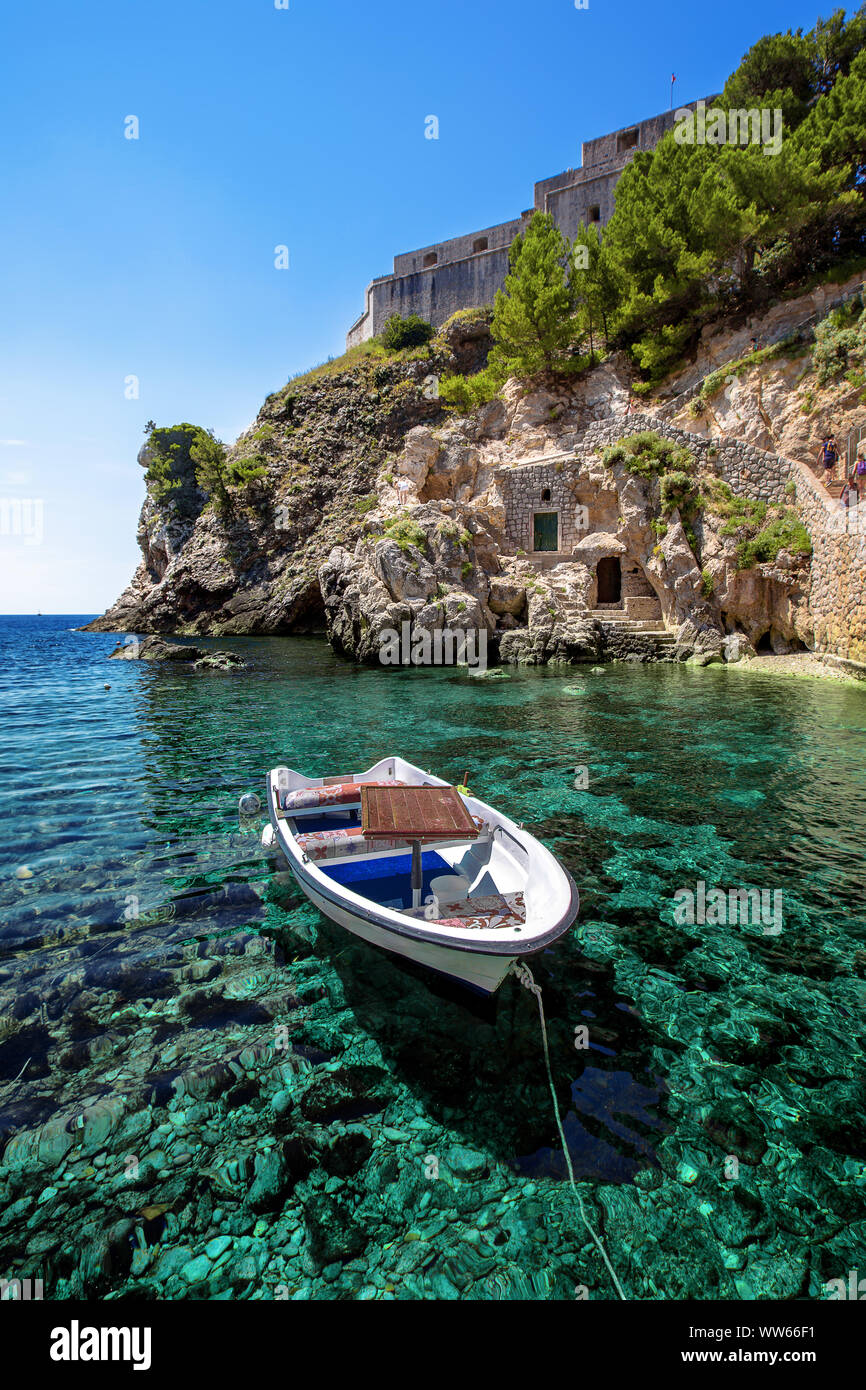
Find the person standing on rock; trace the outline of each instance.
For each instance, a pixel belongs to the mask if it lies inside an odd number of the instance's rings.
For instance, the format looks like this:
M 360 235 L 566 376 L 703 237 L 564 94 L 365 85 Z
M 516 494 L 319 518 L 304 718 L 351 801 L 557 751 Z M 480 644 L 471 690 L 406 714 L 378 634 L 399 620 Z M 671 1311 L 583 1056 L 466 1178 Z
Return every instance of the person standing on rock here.
M 818 462 L 823 464 L 825 486 L 833 481 L 838 455 L 835 436 L 831 434 L 825 437 L 818 456 Z

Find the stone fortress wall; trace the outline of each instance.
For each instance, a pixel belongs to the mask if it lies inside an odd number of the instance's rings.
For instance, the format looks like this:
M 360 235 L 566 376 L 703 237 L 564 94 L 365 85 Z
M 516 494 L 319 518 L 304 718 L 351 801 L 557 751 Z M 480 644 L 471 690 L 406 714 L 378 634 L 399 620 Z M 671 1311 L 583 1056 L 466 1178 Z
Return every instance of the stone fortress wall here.
M 676 121 L 672 110 L 582 144 L 582 165 L 536 183 L 533 208 L 510 221 L 396 256 L 392 274 L 377 277 L 367 286 L 364 312 L 350 329 L 345 342 L 348 349 L 381 332 L 387 319 L 394 313 L 404 317 L 415 312 L 437 328 L 459 309 L 492 305 L 496 291 L 502 287 L 508 270 L 508 248 L 536 210 L 549 212 L 564 235 L 573 239 L 580 223 L 605 226 L 613 214 L 615 188 L 623 169 L 638 150 L 650 151 Z

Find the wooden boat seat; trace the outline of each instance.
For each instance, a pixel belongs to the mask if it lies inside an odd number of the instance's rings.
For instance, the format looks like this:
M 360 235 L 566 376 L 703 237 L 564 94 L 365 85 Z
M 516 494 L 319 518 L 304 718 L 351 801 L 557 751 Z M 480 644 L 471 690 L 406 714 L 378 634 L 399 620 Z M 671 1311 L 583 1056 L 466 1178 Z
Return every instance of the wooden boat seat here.
M 316 787 L 305 787 L 279 793 L 279 809 L 293 813 L 317 810 L 322 808 L 360 806 L 362 785 L 378 787 L 395 786 L 405 786 L 403 782 L 393 779 L 385 779 L 368 783 L 346 782 Z

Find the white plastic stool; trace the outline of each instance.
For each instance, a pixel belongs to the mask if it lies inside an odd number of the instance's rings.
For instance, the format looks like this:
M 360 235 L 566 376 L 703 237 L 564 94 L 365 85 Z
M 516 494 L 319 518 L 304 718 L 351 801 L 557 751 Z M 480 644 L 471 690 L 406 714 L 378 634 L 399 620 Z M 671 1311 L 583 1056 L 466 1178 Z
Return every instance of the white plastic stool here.
M 432 879 L 430 885 L 430 890 L 442 905 L 452 904 L 466 900 L 471 885 L 469 880 L 460 875 L 449 874 L 439 876 Z

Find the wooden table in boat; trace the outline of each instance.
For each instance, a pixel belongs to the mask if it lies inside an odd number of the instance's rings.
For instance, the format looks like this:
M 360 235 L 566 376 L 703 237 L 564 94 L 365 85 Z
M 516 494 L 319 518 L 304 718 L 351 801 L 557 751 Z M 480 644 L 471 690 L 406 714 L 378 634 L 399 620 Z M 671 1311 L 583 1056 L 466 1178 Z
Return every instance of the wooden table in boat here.
M 411 883 L 413 906 L 420 907 L 423 882 L 421 841 L 476 839 L 479 831 L 455 787 L 374 787 L 361 784 L 362 832 L 365 839 L 405 839 L 412 843 Z
M 456 840 L 477 838 L 478 829 L 455 787 L 375 787 L 361 784 L 362 832 L 365 839 L 390 838 L 412 840 Z

